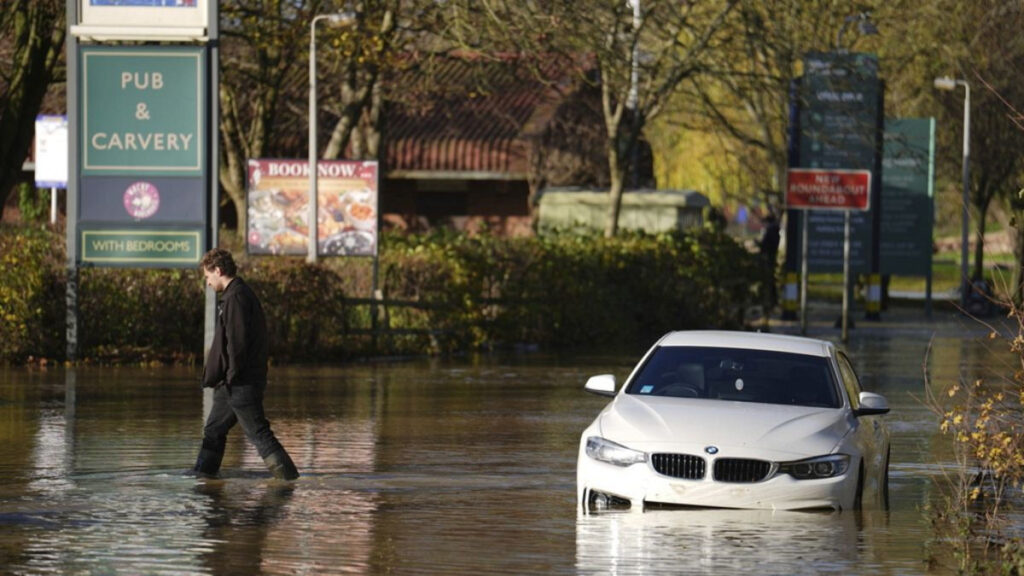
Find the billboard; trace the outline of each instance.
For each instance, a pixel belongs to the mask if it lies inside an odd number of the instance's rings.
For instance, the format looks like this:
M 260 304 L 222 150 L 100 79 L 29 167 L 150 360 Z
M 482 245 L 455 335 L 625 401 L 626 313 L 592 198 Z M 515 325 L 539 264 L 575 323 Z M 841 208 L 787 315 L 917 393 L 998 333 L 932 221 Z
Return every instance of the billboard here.
M 247 217 L 247 249 L 250 254 L 307 255 L 309 227 L 309 162 L 305 160 L 283 159 L 250 159 L 248 165 Z M 338 160 L 318 162 L 317 242 L 318 256 L 376 256 L 378 244 L 378 166 L 376 161 L 351 161 Z

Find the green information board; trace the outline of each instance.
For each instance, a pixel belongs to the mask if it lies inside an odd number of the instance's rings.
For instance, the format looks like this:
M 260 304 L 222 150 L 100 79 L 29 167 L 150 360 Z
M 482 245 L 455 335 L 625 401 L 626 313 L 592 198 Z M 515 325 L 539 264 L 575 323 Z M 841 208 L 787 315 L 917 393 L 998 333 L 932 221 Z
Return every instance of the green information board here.
M 798 167 L 816 169 L 872 170 L 872 181 L 880 176 L 875 171 L 875 158 L 880 126 L 878 59 L 872 54 L 827 52 L 808 54 L 804 61 L 805 69 L 800 91 L 800 149 Z M 844 239 L 844 214 L 837 211 L 810 210 L 808 214 L 808 269 L 813 272 L 838 272 L 843 270 Z M 870 210 L 851 212 L 850 268 L 856 273 L 871 272 L 871 250 L 873 239 L 873 220 L 879 210 L 886 210 L 876 205 L 873 197 Z
M 884 138 L 882 193 L 883 200 L 880 274 L 926 276 L 930 274 L 932 261 L 934 207 L 933 184 L 934 176 L 935 120 L 930 118 L 887 119 Z
M 204 173 L 205 149 L 205 53 L 203 48 L 182 46 L 134 47 L 93 46 L 80 48 L 81 176 L 146 174 L 151 175 L 200 176 Z

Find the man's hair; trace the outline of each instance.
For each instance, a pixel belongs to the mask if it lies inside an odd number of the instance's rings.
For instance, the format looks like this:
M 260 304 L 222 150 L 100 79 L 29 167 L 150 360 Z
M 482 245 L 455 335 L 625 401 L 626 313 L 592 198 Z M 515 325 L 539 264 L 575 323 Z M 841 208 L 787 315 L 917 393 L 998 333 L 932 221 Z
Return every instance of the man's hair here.
M 234 277 L 237 272 L 237 267 L 230 252 L 220 248 L 215 248 L 204 254 L 200 263 L 201 268 L 205 270 L 213 270 L 219 268 L 223 276 L 230 277 Z

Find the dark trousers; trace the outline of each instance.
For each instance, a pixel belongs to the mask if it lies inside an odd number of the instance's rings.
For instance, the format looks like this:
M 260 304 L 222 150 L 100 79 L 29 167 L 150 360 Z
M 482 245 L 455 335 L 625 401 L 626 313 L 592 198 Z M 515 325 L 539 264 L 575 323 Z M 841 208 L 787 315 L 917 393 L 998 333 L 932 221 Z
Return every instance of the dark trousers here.
M 262 458 L 283 449 L 276 438 L 264 413 L 263 402 L 266 383 L 237 385 L 229 387 L 221 385 L 214 390 L 213 405 L 204 427 L 203 450 L 220 456 L 224 454 L 228 432 L 233 428 L 236 423 L 240 424 L 247 438 L 255 447 Z

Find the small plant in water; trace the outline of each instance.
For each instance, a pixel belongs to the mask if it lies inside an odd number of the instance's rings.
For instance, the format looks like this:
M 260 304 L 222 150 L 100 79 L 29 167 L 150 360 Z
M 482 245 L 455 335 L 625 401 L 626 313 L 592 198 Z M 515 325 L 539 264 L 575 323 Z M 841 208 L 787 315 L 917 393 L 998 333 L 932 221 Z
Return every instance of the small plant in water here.
M 930 565 L 949 567 L 951 563 L 959 574 L 1024 574 L 1024 531 L 1019 512 L 1024 501 L 1021 490 L 1024 486 L 1024 308 L 1010 306 L 1008 316 L 1008 333 L 1016 332 L 1014 338 L 1003 336 L 994 327 L 988 338 L 994 343 L 1005 343 L 1011 354 L 1011 363 L 993 368 L 991 376 L 971 382 L 959 381 L 937 394 L 930 385 L 926 385 L 928 406 L 939 418 L 940 432 L 951 439 L 956 466 L 943 475 L 944 482 L 938 483 L 939 495 L 930 505 L 930 518 L 934 531 L 934 539 L 927 548 Z

